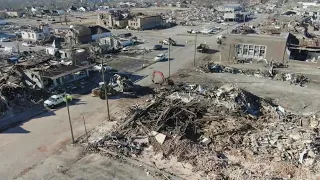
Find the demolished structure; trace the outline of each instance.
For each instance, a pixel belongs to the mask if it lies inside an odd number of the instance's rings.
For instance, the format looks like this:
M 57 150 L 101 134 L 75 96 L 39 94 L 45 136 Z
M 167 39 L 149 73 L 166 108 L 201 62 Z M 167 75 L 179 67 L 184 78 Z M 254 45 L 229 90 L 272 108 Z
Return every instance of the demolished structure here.
M 291 114 L 283 108 L 232 85 L 227 84 L 221 87 L 202 87 L 198 85 L 185 85 L 167 89 L 160 89 L 148 103 L 131 107 L 110 134 L 106 134 L 104 138 L 90 143 L 87 148 L 94 151 L 104 149 L 131 157 L 142 156 L 145 148 L 151 145 L 155 153 L 160 153 L 164 159 L 170 159 L 175 156 L 178 161 L 191 164 L 194 171 L 201 172 L 211 179 L 246 179 L 250 177 L 261 178 L 284 178 L 289 177 L 293 178 L 303 176 L 304 172 L 298 171 L 298 166 L 309 167 L 317 166 L 318 162 L 315 157 L 319 152 L 319 139 L 316 132 L 319 125 L 319 114 L 307 116 Z

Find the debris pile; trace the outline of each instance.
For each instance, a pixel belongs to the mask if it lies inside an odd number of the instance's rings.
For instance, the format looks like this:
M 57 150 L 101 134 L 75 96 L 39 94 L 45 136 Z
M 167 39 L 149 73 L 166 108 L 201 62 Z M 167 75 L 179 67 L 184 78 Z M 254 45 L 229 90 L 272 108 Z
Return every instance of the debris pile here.
M 161 153 L 164 158 L 177 157 L 179 162 L 187 162 L 193 165 L 195 171 L 205 172 L 209 175 L 217 174 L 222 177 L 230 177 L 233 170 L 241 169 L 241 179 L 254 174 L 261 177 L 274 177 L 289 176 L 284 173 L 280 174 L 276 169 L 269 169 L 264 171 L 260 169 L 256 170 L 248 168 L 245 164 L 250 163 L 259 165 L 264 159 L 266 163 L 275 162 L 281 162 L 287 165 L 298 165 L 311 166 L 317 162 L 316 157 L 320 152 L 320 141 L 315 130 L 319 127 L 319 115 L 307 116 L 295 115 L 285 111 L 281 106 L 277 106 L 248 92 L 231 85 L 227 84 L 221 87 L 210 87 L 204 88 L 199 85 L 187 85 L 165 89 L 160 89 L 149 102 L 143 105 L 131 107 L 123 118 L 117 125 L 112 133 L 108 134 L 102 139 L 89 145 L 89 150 L 96 150 L 102 148 L 117 152 L 127 156 L 138 156 L 147 144 L 151 145 L 155 151 Z
M 49 96 L 47 92 L 41 89 L 38 89 L 34 87 L 30 87 L 32 81 L 25 75 L 20 67 L 16 66 L 12 66 L 7 68 L 3 68 L 1 72 L 2 77 L 0 79 L 0 95 L 1 99 L 0 101 L 2 105 L 0 109 L 0 115 L 4 115 L 7 110 L 11 110 L 11 112 L 15 113 L 24 111 L 29 108 L 37 104 L 46 97 Z
M 243 35 L 248 34 L 255 34 L 256 32 L 254 27 L 249 26 L 245 25 L 240 25 L 242 26 L 239 26 L 235 28 L 230 32 L 233 34 L 245 34 Z
M 193 21 L 202 22 L 211 22 L 217 20 L 219 16 L 218 15 L 213 9 L 205 8 L 206 7 L 202 7 L 200 8 L 191 8 L 177 13 L 177 18 L 182 20 L 183 21 L 187 23 L 189 23 Z
M 242 74 L 248 76 L 252 76 L 262 78 L 268 78 L 273 80 L 282 81 L 287 81 L 291 84 L 303 86 L 304 84 L 309 82 L 309 79 L 305 76 L 301 74 L 290 73 L 282 72 L 276 70 L 272 68 L 270 70 L 256 69 L 241 69 L 235 68 L 213 63 L 209 63 L 205 65 L 200 67 L 200 71 L 207 73 L 223 73 Z M 281 64 L 276 64 L 277 66 L 281 66 L 282 68 Z

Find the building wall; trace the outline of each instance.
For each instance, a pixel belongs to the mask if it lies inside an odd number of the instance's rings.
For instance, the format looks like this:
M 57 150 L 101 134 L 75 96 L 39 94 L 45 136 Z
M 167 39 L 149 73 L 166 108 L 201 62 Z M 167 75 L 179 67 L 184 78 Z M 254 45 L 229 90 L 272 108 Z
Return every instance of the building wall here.
M 237 14 L 233 12 L 232 13 L 230 12 L 228 13 L 224 13 L 224 20 L 233 20 L 231 19 L 235 20 L 237 18 Z
M 73 46 L 71 45 L 86 43 L 90 42 L 92 40 L 92 36 L 90 35 L 81 36 L 77 36 L 72 30 L 69 30 L 66 35 L 65 38 L 66 42 L 70 45 Z
M 7 13 L 4 11 L 0 11 L 0 18 L 3 19 L 8 17 Z
M 137 17 L 136 19 L 130 20 L 128 22 L 128 26 L 134 29 L 141 29 L 143 30 L 150 29 L 158 27 L 162 25 L 162 19 L 160 15 L 155 15 L 157 16 L 153 16 Z
M 126 28 L 128 25 L 128 20 L 114 20 L 114 25 L 116 25 L 120 28 Z
M 320 52 L 308 52 L 307 60 L 308 59 L 313 59 L 317 60 L 318 64 L 320 61 Z
M 45 38 L 45 34 L 43 33 L 30 32 L 26 31 L 22 31 L 22 39 L 25 41 L 31 41 L 35 42 L 36 41 L 43 40 Z
M 102 14 L 98 14 L 97 22 L 96 24 L 102 27 L 108 28 L 113 26 L 112 15 L 108 13 L 100 13 Z
M 121 28 L 125 28 L 128 24 L 128 20 L 127 19 L 121 20 L 116 20 L 112 15 L 112 14 L 107 13 L 109 14 L 99 14 L 98 17 L 97 22 L 96 24 L 102 27 L 109 28 L 111 28 L 116 25 Z
M 257 59 L 264 58 L 268 60 L 274 59 L 272 60 L 279 62 L 288 62 L 289 56 L 287 52 L 286 47 L 287 38 L 283 37 L 265 36 L 238 35 L 228 34 L 220 47 L 221 55 L 221 61 L 233 61 L 235 57 L 242 58 L 250 58 Z

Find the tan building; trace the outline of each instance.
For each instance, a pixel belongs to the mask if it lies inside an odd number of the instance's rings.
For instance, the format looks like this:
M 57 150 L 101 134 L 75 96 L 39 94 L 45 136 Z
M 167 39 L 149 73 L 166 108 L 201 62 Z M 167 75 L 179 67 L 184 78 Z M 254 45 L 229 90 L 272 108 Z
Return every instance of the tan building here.
M 116 17 L 112 14 L 110 13 L 106 13 L 104 14 L 102 13 L 98 15 L 97 24 L 98 25 L 107 28 L 112 28 L 116 27 L 121 28 L 126 28 L 128 25 L 128 20 L 120 17 Z
M 231 34 L 227 34 L 220 47 L 221 55 L 221 61 L 232 61 L 235 59 L 241 59 L 250 58 L 258 60 L 259 59 L 263 59 L 272 60 L 285 63 L 288 62 L 290 53 L 287 47 L 287 42 L 289 37 L 289 33 L 285 33 L 278 36 L 260 35 L 247 35 Z
M 73 45 L 86 43 L 90 42 L 92 38 L 91 33 L 91 32 L 90 28 L 84 25 L 74 25 L 68 30 L 65 36 L 65 40 L 68 44 L 72 46 Z
M 163 24 L 162 17 L 159 15 L 155 15 L 153 16 L 139 16 L 135 17 L 131 20 L 128 21 L 128 26 L 133 29 L 144 30 L 151 29 L 159 27 Z

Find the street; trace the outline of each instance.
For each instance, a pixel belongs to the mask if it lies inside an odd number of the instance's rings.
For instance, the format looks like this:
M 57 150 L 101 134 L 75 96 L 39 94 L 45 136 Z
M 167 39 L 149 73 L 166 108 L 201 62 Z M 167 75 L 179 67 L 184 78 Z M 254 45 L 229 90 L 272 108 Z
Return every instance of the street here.
M 67 109 L 65 107 L 43 113 L 26 122 L 19 126 L 7 130 L 0 134 L 0 150 L 1 156 L 0 175 L 5 179 L 13 179 L 25 173 L 35 165 L 41 162 L 47 157 L 59 149 L 62 145 L 71 143 L 71 138 L 68 119 Z M 83 117 L 86 121 L 87 128 L 89 131 L 107 119 L 106 106 L 106 102 L 90 95 L 85 95 L 80 97 L 79 101 L 70 106 L 70 111 L 75 138 L 85 134 L 83 122 Z M 181 35 L 174 34 L 167 28 L 166 30 L 154 32 L 134 32 L 135 35 L 155 38 L 157 37 L 162 38 L 172 36 L 184 45 L 180 47 L 175 47 L 171 49 L 171 57 L 173 59 L 170 63 L 172 75 L 187 66 L 192 64 L 194 57 L 194 35 Z M 135 83 L 140 85 L 147 86 L 151 84 L 151 80 L 150 76 L 155 69 L 163 72 L 165 76 L 168 76 L 168 61 L 158 62 L 135 73 L 137 75 L 144 78 Z M 213 36 L 207 36 L 199 35 L 196 43 L 201 43 L 205 42 L 209 45 L 211 49 L 217 49 L 216 40 L 216 36 L 227 32 L 227 29 L 218 34 Z M 111 112 L 116 112 L 135 100 L 124 101 L 111 98 L 110 103 Z M 201 58 L 204 54 L 196 53 L 196 59 Z M 259 21 L 258 17 L 255 21 Z M 187 40 L 191 43 L 186 43 Z M 239 24 L 234 25 L 238 26 Z

